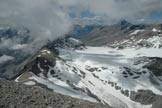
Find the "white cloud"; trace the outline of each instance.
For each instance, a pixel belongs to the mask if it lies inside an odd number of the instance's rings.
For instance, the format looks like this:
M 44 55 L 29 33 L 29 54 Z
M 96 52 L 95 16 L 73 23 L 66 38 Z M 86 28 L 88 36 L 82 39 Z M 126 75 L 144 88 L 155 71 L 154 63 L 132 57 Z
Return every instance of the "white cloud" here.
M 27 47 L 29 46 L 26 44 L 17 44 L 13 46 L 12 45 L 11 49 L 16 50 L 21 50 L 26 48 Z
M 0 64 L 1 64 L 14 59 L 14 57 L 6 55 L 2 55 L 4 56 L 0 56 Z
M 33 47 L 39 47 L 45 43 L 49 40 L 53 40 L 59 37 L 59 36 L 63 36 L 67 31 L 68 33 L 69 28 L 71 25 L 70 20 L 69 22 L 68 16 L 60 7 L 60 5 L 57 0 L 0 0 L 0 18 L 3 23 L 3 20 L 1 19 L 5 19 L 5 21 L 10 23 L 11 24 L 15 25 L 19 25 L 27 27 L 30 31 L 34 41 L 30 44 L 33 46 L 32 44 L 36 45 Z

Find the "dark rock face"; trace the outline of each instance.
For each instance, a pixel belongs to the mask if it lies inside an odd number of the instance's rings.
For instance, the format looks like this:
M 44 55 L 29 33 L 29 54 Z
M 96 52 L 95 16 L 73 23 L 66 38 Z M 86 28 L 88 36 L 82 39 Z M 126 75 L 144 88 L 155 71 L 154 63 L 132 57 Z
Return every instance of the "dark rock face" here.
M 130 95 L 130 99 L 134 101 L 139 102 L 142 104 L 148 105 L 151 104 L 156 101 L 156 96 L 152 91 L 146 90 L 140 90 L 137 92 L 131 91 Z
M 37 86 L 34 87 L 30 86 L 23 85 L 19 83 L 9 81 L 2 79 L 0 79 L 0 108 L 111 108 L 107 105 L 105 105 L 98 103 L 94 103 L 78 99 L 77 99 L 67 96 L 62 95 L 51 91 L 47 91 L 46 89 L 41 88 Z
M 148 90 L 138 90 L 138 92 L 131 91 L 130 95 L 130 99 L 136 102 L 138 102 L 145 105 L 151 105 L 152 103 L 152 107 L 150 108 L 161 108 L 162 106 L 162 96 L 154 94 L 152 91 Z
M 23 70 L 22 68 L 22 72 L 32 72 L 36 75 L 39 75 L 41 73 L 46 77 L 47 77 L 47 73 L 49 72 L 50 67 L 54 67 L 56 63 L 56 59 L 58 56 L 56 51 L 56 55 L 55 52 L 50 51 L 50 49 L 45 48 L 41 50 L 39 51 L 41 52 L 39 52 L 30 59 L 27 64 L 26 63 Z M 42 50 L 47 51 L 46 53 L 44 52 L 43 53 L 40 51 L 44 51 Z
M 162 106 L 162 96 L 158 96 L 156 100 L 152 105 L 152 108 L 161 108 Z
M 148 69 L 156 76 L 162 76 L 162 58 L 154 57 L 155 58 L 150 58 L 150 62 L 146 65 L 144 67 Z
M 123 30 L 128 27 L 132 26 L 133 25 L 125 20 L 122 20 L 116 25 L 119 26 L 121 30 Z
M 40 73 L 41 73 L 40 67 L 43 71 L 42 73 L 45 75 L 43 76 L 47 76 L 47 74 L 49 70 L 50 67 L 54 67 L 55 63 L 55 60 L 51 61 L 53 60 L 47 60 L 46 58 L 42 57 L 37 57 L 36 60 L 35 60 L 33 65 L 32 66 L 31 71 L 37 75 Z

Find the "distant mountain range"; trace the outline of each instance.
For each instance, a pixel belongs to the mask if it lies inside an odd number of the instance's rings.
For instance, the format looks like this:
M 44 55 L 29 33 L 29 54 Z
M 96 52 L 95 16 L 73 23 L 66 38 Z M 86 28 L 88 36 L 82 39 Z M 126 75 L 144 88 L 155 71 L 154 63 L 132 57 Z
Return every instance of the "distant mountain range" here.
M 162 36 L 162 24 L 132 24 L 126 21 L 127 20 L 122 20 L 122 21 L 116 24 L 104 26 L 92 26 L 94 25 L 82 27 L 78 27 L 78 25 L 77 24 L 77 29 L 74 29 L 74 32 L 77 33 L 73 35 L 74 37 L 82 40 L 86 45 L 95 46 L 111 45 L 112 44 L 115 42 L 124 41 L 124 40 L 133 38 L 137 40 L 137 41 L 141 39 L 146 39 L 150 38 L 154 36 Z M 85 31 L 81 34 L 76 34 L 80 31 Z M 90 27 L 92 29 L 86 29 Z

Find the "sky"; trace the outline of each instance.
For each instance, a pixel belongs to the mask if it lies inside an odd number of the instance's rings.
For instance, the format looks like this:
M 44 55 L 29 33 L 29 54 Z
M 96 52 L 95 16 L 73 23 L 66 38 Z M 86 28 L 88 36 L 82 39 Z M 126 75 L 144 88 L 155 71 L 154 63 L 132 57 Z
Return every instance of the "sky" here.
M 77 23 L 82 24 L 105 24 L 103 25 L 111 24 L 115 23 L 123 19 L 125 19 L 131 22 L 133 22 L 137 21 L 142 23 L 146 23 L 161 22 L 162 24 L 162 0 L 0 0 L 0 24 L 6 22 L 10 24 L 22 26 L 27 27 L 31 32 L 33 40 L 30 45 L 32 46 L 36 46 L 40 47 L 41 46 L 50 40 L 53 40 L 62 36 L 67 33 L 71 29 L 72 25 Z
M 111 24 L 116 22 L 117 21 L 124 19 L 134 22 L 139 20 L 145 23 L 162 22 L 162 0 L 69 0 L 72 2 L 72 6 L 70 2 L 67 3 L 69 4 L 64 3 L 64 0 L 61 0 L 60 3 L 61 3 L 65 6 L 62 6 L 69 12 L 71 17 L 74 18 L 71 20 L 77 19 L 82 20 L 92 18 L 93 21 L 95 17 L 96 18 L 100 18 L 101 21 L 105 24 Z
M 160 10 L 156 12 L 151 14 L 150 17 L 150 19 L 157 21 L 162 22 L 162 10 Z

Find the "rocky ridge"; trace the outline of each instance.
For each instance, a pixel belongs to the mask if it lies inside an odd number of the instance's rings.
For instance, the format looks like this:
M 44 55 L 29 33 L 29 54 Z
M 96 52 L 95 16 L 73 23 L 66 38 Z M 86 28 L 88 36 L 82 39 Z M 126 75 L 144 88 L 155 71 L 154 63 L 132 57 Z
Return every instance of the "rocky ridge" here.
M 98 103 L 94 103 L 78 99 L 77 99 L 67 96 L 50 91 L 42 88 L 38 86 L 27 86 L 23 84 L 10 81 L 4 79 L 0 79 L 0 107 L 3 108 L 41 108 L 110 108 L 109 106 Z

